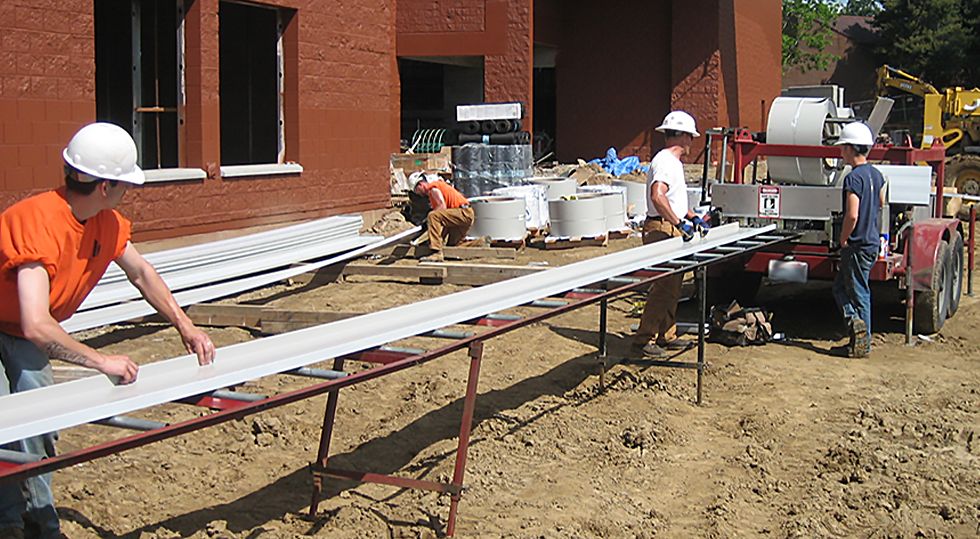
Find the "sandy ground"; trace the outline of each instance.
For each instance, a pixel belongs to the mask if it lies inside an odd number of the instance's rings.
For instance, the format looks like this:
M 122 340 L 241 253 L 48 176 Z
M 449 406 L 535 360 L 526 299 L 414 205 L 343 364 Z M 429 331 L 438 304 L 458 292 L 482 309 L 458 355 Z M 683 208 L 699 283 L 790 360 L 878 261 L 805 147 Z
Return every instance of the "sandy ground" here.
M 876 289 L 874 350 L 868 360 L 832 358 L 826 350 L 844 339 L 843 327 L 825 283 L 805 287 L 765 286 L 756 302 L 774 311 L 773 326 L 791 339 L 748 349 L 708 344 L 703 406 L 695 405 L 695 372 L 630 364 L 614 366 L 602 391 L 596 375 L 597 307 L 590 307 L 490 340 L 486 348 L 456 536 L 476 538 L 652 538 L 976 537 L 980 528 L 980 398 L 977 393 L 980 305 L 964 296 L 960 311 L 932 341 L 905 347 L 901 307 L 887 289 Z M 318 515 L 308 517 L 312 480 L 307 464 L 315 458 L 325 398 L 319 397 L 55 473 L 54 491 L 66 534 L 73 538 L 285 538 L 311 536 L 338 538 L 432 538 L 444 533 L 450 499 L 434 493 L 339 481 L 328 482 Z M 342 391 L 330 462 L 340 468 L 446 481 L 452 477 L 468 362 L 461 352 L 424 365 Z M 244 295 L 234 301 L 283 309 L 374 311 L 464 289 L 369 277 L 353 277 L 315 288 L 283 284 Z M 114 353 L 127 353 L 144 363 L 182 354 L 175 331 L 164 326 L 118 326 L 88 335 L 88 343 Z M 526 249 L 515 263 L 546 260 L 553 266 L 639 244 L 634 238 L 610 242 L 610 247 L 552 251 Z M 642 297 L 629 294 L 610 304 L 611 354 L 626 352 L 631 301 Z M 83 426 L 62 432 L 61 452 L 82 448 L 120 435 L 105 427 Z M 246 384 L 241 390 L 272 395 L 310 383 L 280 375 Z M 208 413 L 188 406 L 170 405 L 138 414 L 172 423 Z M 219 347 L 260 336 L 239 327 L 208 330 Z M 445 341 L 415 337 L 396 345 L 431 349 Z M 681 319 L 693 321 L 694 310 L 682 304 Z M 694 350 L 677 358 L 694 361 Z

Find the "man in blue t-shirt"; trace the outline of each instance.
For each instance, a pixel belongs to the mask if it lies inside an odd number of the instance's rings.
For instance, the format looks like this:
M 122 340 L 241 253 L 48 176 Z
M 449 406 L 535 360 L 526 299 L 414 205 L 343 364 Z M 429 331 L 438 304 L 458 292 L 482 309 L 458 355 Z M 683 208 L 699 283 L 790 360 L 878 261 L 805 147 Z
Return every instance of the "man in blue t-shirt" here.
M 848 328 L 850 339 L 847 345 L 832 348 L 831 353 L 848 357 L 867 357 L 871 347 L 871 295 L 869 283 L 870 272 L 879 254 L 879 211 L 884 202 L 884 179 L 881 173 L 867 162 L 867 156 L 874 143 L 874 137 L 870 128 L 862 122 L 855 122 L 844 126 L 837 144 L 842 146 L 842 156 L 846 164 L 851 166 L 852 170 L 844 179 L 842 194 L 843 221 L 840 240 L 840 269 L 834 281 L 833 292 L 836 301 L 841 310 Z

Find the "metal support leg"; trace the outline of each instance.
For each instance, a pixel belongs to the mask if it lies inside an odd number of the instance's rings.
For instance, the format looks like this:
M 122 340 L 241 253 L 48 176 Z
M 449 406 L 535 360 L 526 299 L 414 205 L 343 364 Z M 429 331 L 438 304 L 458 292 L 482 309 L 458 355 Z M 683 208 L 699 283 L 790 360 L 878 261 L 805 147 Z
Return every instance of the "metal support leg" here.
M 451 495 L 450 511 L 447 525 L 447 536 L 451 538 L 454 534 L 458 505 L 461 495 L 466 462 L 478 387 L 478 383 L 483 351 L 483 343 L 479 341 L 470 344 L 469 353 L 471 361 L 464 406 L 463 417 L 461 423 L 458 449 L 453 479 L 453 483 L 459 490 Z
M 600 302 L 599 335 L 598 355 L 599 371 L 599 385 L 600 389 L 604 389 L 604 379 L 607 366 L 606 360 L 607 354 L 607 300 L 603 298 Z
M 913 263 L 912 254 L 914 251 L 914 225 L 911 225 L 908 230 L 908 239 L 906 243 L 906 271 L 905 275 L 906 291 L 906 345 L 911 346 L 915 344 L 913 340 L 914 299 L 914 288 Z
M 705 368 L 704 354 L 705 350 L 705 328 L 707 304 L 706 297 L 706 288 L 707 272 L 705 267 L 699 267 L 697 271 L 699 306 L 698 341 L 697 380 L 697 389 L 696 404 L 702 405 L 703 389 L 703 375 Z
M 321 437 L 316 460 L 313 464 L 313 490 L 309 513 L 311 517 L 315 517 L 318 510 L 324 475 L 319 471 L 326 468 L 334 423 L 339 397 L 339 389 L 329 392 L 324 414 L 321 430 Z M 344 362 L 343 358 L 335 358 L 334 363 L 334 371 L 343 371 Z
M 973 281 L 974 259 L 976 224 L 976 204 L 970 205 L 970 218 L 969 222 L 970 230 L 968 248 L 968 288 L 967 295 L 971 297 L 973 296 Z

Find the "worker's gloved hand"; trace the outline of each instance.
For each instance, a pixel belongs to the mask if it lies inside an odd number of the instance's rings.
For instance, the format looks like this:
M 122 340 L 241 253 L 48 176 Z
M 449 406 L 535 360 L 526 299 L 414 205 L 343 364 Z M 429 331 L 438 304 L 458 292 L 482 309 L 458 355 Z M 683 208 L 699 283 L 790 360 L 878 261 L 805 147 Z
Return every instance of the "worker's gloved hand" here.
M 692 224 L 697 231 L 703 234 L 707 232 L 711 227 L 710 223 L 697 216 L 692 219 Z
M 694 233 L 694 225 L 689 221 L 683 218 L 677 226 L 678 229 L 681 233 L 684 242 L 690 241 L 693 237 Z

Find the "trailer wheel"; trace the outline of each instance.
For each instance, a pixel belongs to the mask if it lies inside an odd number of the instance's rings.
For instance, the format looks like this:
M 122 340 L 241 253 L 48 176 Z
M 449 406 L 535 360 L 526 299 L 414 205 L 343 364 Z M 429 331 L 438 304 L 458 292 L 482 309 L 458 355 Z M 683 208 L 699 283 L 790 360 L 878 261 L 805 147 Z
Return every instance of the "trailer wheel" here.
M 948 309 L 948 317 L 952 317 L 957 312 L 959 305 L 962 292 L 964 268 L 964 241 L 961 233 L 956 232 L 953 238 L 950 251 L 950 263 L 947 269 L 950 274 L 950 279 Z
M 940 331 L 949 313 L 949 303 L 950 295 L 947 291 L 950 286 L 950 272 L 946 270 L 951 258 L 949 254 L 950 248 L 948 242 L 944 239 L 939 245 L 932 275 L 932 289 L 915 292 L 914 305 L 914 325 L 916 333 L 933 334 Z

